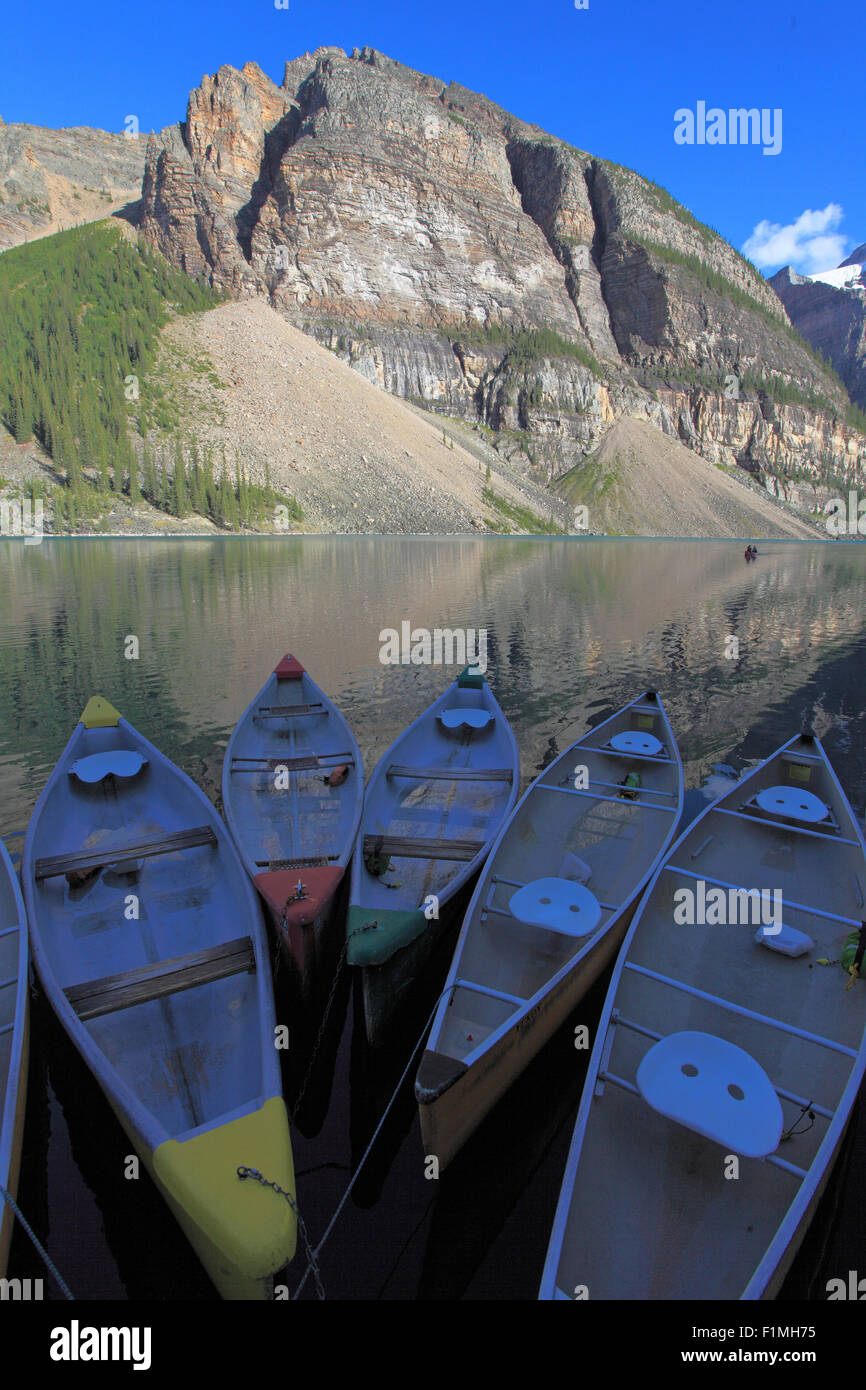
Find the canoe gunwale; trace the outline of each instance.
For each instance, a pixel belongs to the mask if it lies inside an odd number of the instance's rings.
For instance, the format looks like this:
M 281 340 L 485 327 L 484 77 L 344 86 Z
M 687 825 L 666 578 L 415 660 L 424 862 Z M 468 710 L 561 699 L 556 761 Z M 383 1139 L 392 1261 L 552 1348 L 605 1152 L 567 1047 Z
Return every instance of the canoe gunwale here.
M 556 1283 L 589 1119 L 597 1100 L 597 1087 L 605 1085 L 608 1060 L 616 1028 L 617 996 L 633 942 L 662 874 L 669 868 L 685 842 L 748 779 L 754 778 L 801 741 L 799 733 L 723 792 L 684 829 L 648 882 L 616 961 L 591 1054 L 548 1245 L 538 1296 L 539 1300 L 555 1300 L 567 1296 Z M 741 1302 L 775 1296 L 804 1235 L 808 1216 L 813 1211 L 829 1176 L 830 1166 L 850 1121 L 852 1110 L 866 1073 L 866 1027 L 857 1052 L 844 1048 L 854 1062 L 825 1134 L 805 1171 L 780 1159 L 773 1165 L 788 1172 L 797 1180 L 797 1189 L 760 1261 L 739 1296 Z M 798 754 L 824 766 L 848 815 L 855 843 L 866 860 L 866 840 L 834 769 L 818 738 L 812 738 L 817 754 Z M 830 915 L 845 923 L 850 919 L 816 910 L 817 915 Z M 842 842 L 838 836 L 827 836 L 831 841 Z M 675 869 L 696 878 L 701 875 Z
M 512 728 L 486 680 L 476 693 L 485 695 L 499 724 L 496 736 L 502 735 L 508 748 L 513 775 L 508 782 L 498 778 L 509 791 L 498 817 L 497 828 L 486 837 L 471 860 L 461 861 L 462 867 L 437 893 L 439 914 L 471 879 L 487 859 L 499 833 L 511 815 L 517 802 L 520 777 L 519 752 Z M 364 833 L 367 809 L 373 805 L 380 784 L 387 785 L 390 769 L 396 763 L 401 768 L 405 766 L 398 758 L 399 747 L 427 722 L 434 726 L 440 709 L 461 690 L 456 679 L 428 706 L 398 736 L 385 751 L 373 771 L 364 797 L 364 812 L 358 836 L 360 841 Z M 350 906 L 368 910 L 362 899 L 362 857 L 356 853 L 352 862 L 350 892 Z M 395 904 L 395 909 L 410 911 L 421 910 L 415 902 L 403 909 L 400 903 Z M 429 922 L 430 934 L 437 930 L 439 923 L 434 919 Z M 373 905 L 369 905 L 370 912 L 378 909 Z M 371 835 L 387 834 L 373 831 Z
M 642 694 L 585 733 L 537 776 L 523 794 L 502 826 L 487 858 L 488 871 L 483 874 L 468 905 L 442 997 L 428 1037 L 427 1048 L 434 1052 L 455 989 L 459 987 L 458 970 L 463 952 L 482 894 L 495 877 L 494 871 L 497 854 L 513 820 L 530 797 L 538 791 L 568 791 L 544 781 L 556 764 L 571 756 L 591 738 L 630 710 L 641 707 L 646 695 Z M 613 913 L 606 921 L 602 921 L 578 950 L 524 1003 L 519 1011 L 505 1019 L 463 1060 L 468 1068 L 475 1064 L 551 994 L 557 991 L 568 975 L 579 968 L 606 935 L 614 930 L 624 914 L 632 909 L 641 892 L 640 883 L 630 895 L 613 909 L 607 904 L 599 904 Z M 682 811 L 684 793 L 682 767 L 678 747 L 662 701 L 659 697 L 657 704 L 647 708 L 664 720 L 669 748 L 676 752 L 675 758 L 665 760 L 679 769 L 677 792 L 661 793 L 676 797 L 676 807 L 652 807 L 676 812 L 647 876 L 652 877 L 672 844 Z M 596 799 L 634 805 L 630 799 L 600 797 Z M 609 750 L 602 747 L 591 751 L 607 755 Z
M 14 1198 L 23 1136 L 23 1113 L 26 1102 L 29 1024 L 29 967 L 30 951 L 28 921 L 24 899 L 18 875 L 4 842 L 0 838 L 0 872 L 7 875 L 18 920 L 16 925 L 3 928 L 4 937 L 18 931 L 17 971 L 14 1008 L 11 1023 L 6 1029 L 12 1033 L 7 1074 L 0 1117 L 0 1183 Z M 0 1222 L 9 1223 L 10 1239 L 15 1217 L 8 1205 L 0 1196 Z M 0 1276 L 6 1273 L 4 1260 Z
M 240 716 L 233 730 L 224 755 L 221 783 L 223 810 L 229 834 L 251 879 L 264 867 L 278 860 L 256 861 L 256 848 L 248 852 L 244 845 L 245 837 L 241 834 L 234 806 L 232 769 L 233 763 L 258 761 L 276 766 L 291 765 L 293 758 L 289 755 L 280 759 L 248 757 L 238 759 L 235 750 L 241 731 L 255 724 L 256 719 L 286 717 L 284 713 L 270 714 L 274 710 L 283 710 L 288 707 L 266 705 L 265 693 L 273 683 L 279 684 L 279 679 L 273 671 Z M 326 772 L 329 766 L 321 760 L 336 757 L 352 766 L 356 777 L 354 813 L 337 853 L 330 853 L 327 858 L 345 871 L 352 858 L 362 815 L 364 796 L 364 766 L 359 746 L 345 715 L 304 669 L 301 683 L 322 707 L 313 709 L 308 703 L 303 708 L 311 714 L 332 722 L 335 730 L 345 734 L 347 753 L 316 753 L 317 764 Z M 315 859 L 323 856 L 311 852 L 309 856 L 295 854 L 290 859 Z M 257 769 L 237 767 L 236 771 L 252 771 Z M 317 731 L 325 726 L 317 725 Z
M 66 769 L 86 731 L 78 723 L 38 799 L 28 829 L 22 860 L 22 884 L 31 927 L 31 953 L 44 989 L 54 1011 L 84 1061 L 93 1074 L 125 1128 L 152 1151 L 167 1140 L 179 1138 L 177 1134 L 168 1133 L 113 1066 L 67 998 L 55 974 L 52 955 L 45 948 L 39 927 L 40 914 L 34 895 L 37 885 L 33 850 L 40 817 L 56 786 L 66 777 Z M 276 1018 L 270 979 L 270 956 L 257 896 L 231 838 L 208 799 L 194 782 L 121 716 L 116 727 L 131 741 L 145 746 L 154 767 L 160 766 L 167 775 L 181 780 L 197 800 L 216 837 L 216 850 L 236 873 L 240 892 L 244 896 L 255 957 L 257 1032 L 259 1042 L 261 1089 L 243 1103 L 243 1109 L 256 1110 L 269 1098 L 283 1095 L 278 1058 L 272 1042 Z M 225 1122 L 221 1114 L 186 1134 L 204 1132 Z

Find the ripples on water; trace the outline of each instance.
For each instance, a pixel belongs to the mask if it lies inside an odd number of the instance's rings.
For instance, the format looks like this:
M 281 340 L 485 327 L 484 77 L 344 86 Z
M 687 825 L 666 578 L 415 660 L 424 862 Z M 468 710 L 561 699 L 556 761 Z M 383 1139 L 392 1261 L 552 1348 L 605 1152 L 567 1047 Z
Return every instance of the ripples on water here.
M 91 693 L 101 693 L 219 803 L 220 763 L 235 721 L 283 652 L 293 650 L 353 724 L 368 773 L 396 735 L 440 694 L 456 669 L 381 665 L 379 633 L 408 619 L 413 628 L 487 629 L 488 679 L 516 734 L 525 785 L 571 742 L 649 685 L 660 690 L 681 746 L 690 816 L 724 787 L 725 766 L 740 774 L 808 723 L 818 732 L 858 815 L 866 800 L 863 632 L 866 621 L 866 552 L 860 545 L 765 543 L 757 564 L 746 565 L 738 542 L 371 538 L 301 538 L 284 540 L 51 541 L 35 547 L 0 542 L 0 832 L 16 855 L 34 804 Z M 426 1181 L 411 1084 L 401 1096 L 324 1254 L 321 1274 L 330 1298 L 535 1298 L 585 1066 L 564 1029 L 518 1083 L 458 1162 L 435 1185 Z M 130 1146 L 44 1003 L 35 1008 L 22 1204 L 79 1297 L 209 1298 L 211 1287 L 152 1187 L 122 1180 L 122 1156 Z M 299 1199 L 315 1239 L 321 1234 L 408 1058 L 436 990 L 435 975 L 413 1018 L 381 1055 L 369 1056 L 353 1032 L 353 1003 L 345 983 L 339 990 L 321 1067 L 294 1131 Z M 819 1222 L 785 1285 L 789 1297 L 823 1297 L 824 1280 L 856 1267 L 866 1234 L 852 1193 L 866 1166 L 863 1124 L 850 1147 L 853 1178 L 835 1185 L 829 1205 L 841 1213 L 835 1228 Z M 42 1274 L 19 1232 L 13 1251 L 13 1273 Z M 605 982 L 580 1008 L 581 1020 L 596 1021 Z M 124 659 L 125 638 L 139 637 L 139 660 Z M 278 979 L 278 1013 L 293 1006 Z

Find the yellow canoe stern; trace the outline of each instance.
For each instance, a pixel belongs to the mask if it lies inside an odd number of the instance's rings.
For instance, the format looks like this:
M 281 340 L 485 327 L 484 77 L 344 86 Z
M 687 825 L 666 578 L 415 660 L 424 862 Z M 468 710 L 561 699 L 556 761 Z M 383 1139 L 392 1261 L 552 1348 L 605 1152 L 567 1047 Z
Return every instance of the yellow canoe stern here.
M 282 1098 L 272 1096 L 259 1110 L 182 1141 L 167 1140 L 153 1152 L 153 1171 L 223 1297 L 257 1297 L 244 1289 L 267 1279 L 292 1259 L 296 1249 L 297 1219 L 284 1196 L 252 1179 L 239 1179 L 238 1167 L 253 1168 L 295 1197 L 294 1174 L 287 1112 Z

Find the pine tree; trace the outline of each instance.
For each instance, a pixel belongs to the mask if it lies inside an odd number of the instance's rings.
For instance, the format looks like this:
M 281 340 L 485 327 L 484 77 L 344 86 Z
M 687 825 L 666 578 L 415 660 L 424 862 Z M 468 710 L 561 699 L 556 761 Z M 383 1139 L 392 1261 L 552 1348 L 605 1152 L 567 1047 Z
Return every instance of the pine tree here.
M 168 481 L 167 465 L 164 453 L 162 453 L 160 459 L 160 472 L 159 505 L 160 509 L 167 512 L 169 508 Z
M 138 460 L 134 450 L 131 455 L 129 467 L 129 474 L 128 495 L 131 503 L 138 503 L 141 499 L 141 493 L 138 476 Z
M 157 500 L 157 482 L 154 464 L 150 448 L 145 438 L 142 450 L 142 490 L 145 497 L 150 503 L 155 505 Z
M 204 480 L 207 515 L 216 523 L 218 522 L 218 493 L 214 478 L 213 467 L 213 453 L 211 447 L 206 447 L 204 459 Z
M 247 525 L 247 503 L 244 482 L 241 471 L 239 452 L 235 453 L 235 495 L 237 503 L 237 510 L 236 514 L 239 526 Z
M 186 466 L 182 442 L 179 436 L 176 441 L 173 474 L 173 481 L 170 510 L 172 514 L 178 517 L 183 517 L 187 511 Z

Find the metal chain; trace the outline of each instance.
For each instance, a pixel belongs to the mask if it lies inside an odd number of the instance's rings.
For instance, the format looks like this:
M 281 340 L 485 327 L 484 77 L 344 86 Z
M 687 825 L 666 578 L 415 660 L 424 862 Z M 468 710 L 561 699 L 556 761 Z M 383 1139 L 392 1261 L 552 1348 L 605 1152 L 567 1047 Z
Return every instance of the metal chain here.
M 274 958 L 272 968 L 273 979 L 275 984 L 280 969 L 282 954 L 282 943 L 278 932 L 277 937 Z
M 258 1170 L 241 1165 L 237 1170 L 238 1179 L 244 1180 L 250 1178 L 258 1182 L 263 1186 L 271 1188 L 286 1199 L 296 1218 L 308 1259 L 308 1272 L 312 1270 L 316 1285 L 318 1298 L 322 1301 L 326 1298 L 315 1254 L 310 1243 L 305 1224 L 301 1215 L 297 1204 L 292 1195 L 275 1182 L 266 1179 Z

